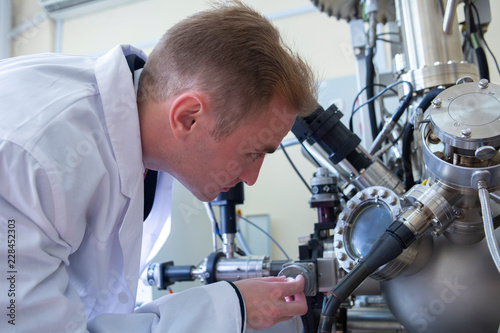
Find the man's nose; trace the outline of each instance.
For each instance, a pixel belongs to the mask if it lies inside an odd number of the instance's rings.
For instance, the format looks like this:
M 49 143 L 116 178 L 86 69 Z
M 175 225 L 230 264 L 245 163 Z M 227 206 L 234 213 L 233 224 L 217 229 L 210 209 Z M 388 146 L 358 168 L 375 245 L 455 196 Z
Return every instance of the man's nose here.
M 249 186 L 252 186 L 256 181 L 258 177 L 263 161 L 263 159 L 260 159 L 260 161 L 255 161 L 246 166 L 241 174 L 240 173 L 239 179 Z

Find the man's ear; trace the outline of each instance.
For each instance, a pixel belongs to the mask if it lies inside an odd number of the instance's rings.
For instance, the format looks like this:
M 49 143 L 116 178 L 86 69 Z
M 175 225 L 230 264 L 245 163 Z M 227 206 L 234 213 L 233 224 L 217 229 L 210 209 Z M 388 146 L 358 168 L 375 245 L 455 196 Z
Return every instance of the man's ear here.
M 200 95 L 193 93 L 183 93 L 174 100 L 170 107 L 169 120 L 173 135 L 178 138 L 183 138 L 190 133 L 196 128 L 198 127 L 201 115 L 203 115 L 206 107 L 204 99 Z

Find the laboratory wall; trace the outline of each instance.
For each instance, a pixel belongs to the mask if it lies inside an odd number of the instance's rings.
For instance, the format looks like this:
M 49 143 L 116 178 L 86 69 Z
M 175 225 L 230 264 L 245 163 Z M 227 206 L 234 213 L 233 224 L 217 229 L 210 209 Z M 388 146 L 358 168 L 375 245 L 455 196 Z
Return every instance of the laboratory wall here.
M 170 27 L 187 16 L 210 6 L 210 2 L 203 0 L 172 1 L 156 0 L 138 0 L 94 13 L 57 22 L 44 16 L 36 0 L 12 0 L 12 25 L 11 56 L 45 52 L 61 52 L 65 53 L 99 55 L 118 44 L 131 44 L 142 49 L 147 53 L 151 51 L 159 37 Z M 317 75 L 318 84 L 330 82 L 327 97 L 325 90 L 321 90 L 321 100 L 327 103 L 333 101 L 347 112 L 358 89 L 355 84 L 355 58 L 351 43 L 348 23 L 329 17 L 315 8 L 309 0 L 244 0 L 250 5 L 271 19 L 281 32 L 287 44 L 310 64 Z M 317 219 L 315 211 L 308 206 L 310 194 L 285 157 L 282 150 L 266 157 L 257 183 L 251 187 L 245 186 L 245 203 L 238 207 L 245 216 L 268 215 L 270 220 L 270 234 L 281 245 L 288 256 L 294 259 L 298 256 L 298 238 L 310 234 Z M 203 204 L 198 201 L 180 184 L 176 184 L 171 232 L 167 241 L 157 258 L 158 262 L 172 260 L 177 264 L 184 265 L 191 264 L 195 265 L 212 251 L 210 227 Z M 500 30 L 500 22 L 495 15 L 500 12 L 500 2 L 493 0 L 491 4 L 492 22 L 486 37 L 493 52 L 500 56 L 500 41 L 496 36 Z M 286 149 L 302 175 L 308 181 L 315 170 L 314 166 L 303 156 L 297 144 Z M 271 244 L 271 259 L 284 259 L 285 255 L 275 245 Z M 489 56 L 493 82 L 500 82 L 499 76 L 494 69 L 492 60 Z

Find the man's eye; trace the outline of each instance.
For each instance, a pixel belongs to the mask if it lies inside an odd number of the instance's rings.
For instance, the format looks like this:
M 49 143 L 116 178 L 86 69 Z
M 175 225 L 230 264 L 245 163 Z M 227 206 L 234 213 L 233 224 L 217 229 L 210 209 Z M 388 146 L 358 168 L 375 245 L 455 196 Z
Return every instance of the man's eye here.
M 251 154 L 251 156 L 252 160 L 256 160 L 258 158 L 263 158 L 265 155 L 265 153 L 253 153 L 255 154 Z

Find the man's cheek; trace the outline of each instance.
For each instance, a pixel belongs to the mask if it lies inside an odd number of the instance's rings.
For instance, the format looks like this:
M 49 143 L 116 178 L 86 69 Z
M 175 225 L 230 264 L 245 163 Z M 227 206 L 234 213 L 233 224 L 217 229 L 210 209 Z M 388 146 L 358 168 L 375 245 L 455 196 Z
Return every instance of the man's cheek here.
M 232 160 L 228 162 L 226 166 L 226 170 L 230 176 L 231 175 L 234 179 L 235 178 L 241 174 L 243 170 L 241 164 L 234 160 Z

